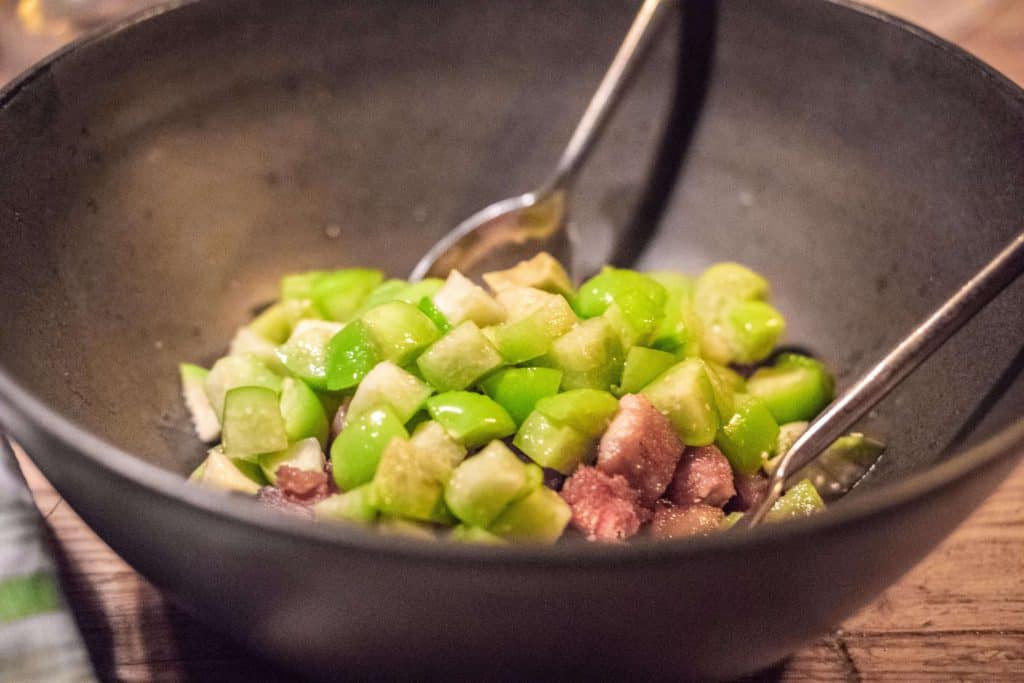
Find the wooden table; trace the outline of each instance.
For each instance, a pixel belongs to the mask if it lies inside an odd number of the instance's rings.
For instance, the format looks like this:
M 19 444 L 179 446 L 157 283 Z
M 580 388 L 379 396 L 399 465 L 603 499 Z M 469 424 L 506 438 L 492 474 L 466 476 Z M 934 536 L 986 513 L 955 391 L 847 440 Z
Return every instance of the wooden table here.
M 873 603 L 829 635 L 758 678 L 792 681 L 803 680 L 1024 680 L 1024 468 L 1023 464 L 980 509 L 928 558 Z M 47 520 L 60 555 L 65 589 L 101 678 L 127 680 L 288 680 L 291 676 L 245 652 L 225 638 L 209 631 L 166 601 L 89 530 L 21 453 L 20 457 L 39 507 Z M 909 18 L 978 54 L 1024 84 L 1024 0 L 874 0 L 872 4 Z M 0 75 L 10 75 L 11 65 L 5 64 Z

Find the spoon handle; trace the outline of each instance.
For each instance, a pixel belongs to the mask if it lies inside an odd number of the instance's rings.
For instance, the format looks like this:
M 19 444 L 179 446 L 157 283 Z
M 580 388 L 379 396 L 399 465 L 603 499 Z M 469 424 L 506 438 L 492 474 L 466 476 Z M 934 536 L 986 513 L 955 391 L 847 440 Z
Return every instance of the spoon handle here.
M 645 0 L 642 5 L 603 79 L 590 101 L 560 158 L 553 175 L 544 188 L 548 193 L 571 183 L 591 151 L 630 82 L 653 40 L 665 24 L 678 0 Z
M 749 528 L 760 523 L 774 502 L 781 494 L 787 477 L 811 461 L 865 414 L 1000 292 L 1024 272 L 1024 232 L 1022 232 L 942 305 L 815 419 L 807 430 L 781 459 L 770 480 L 768 493 L 763 501 L 745 514 L 738 526 Z

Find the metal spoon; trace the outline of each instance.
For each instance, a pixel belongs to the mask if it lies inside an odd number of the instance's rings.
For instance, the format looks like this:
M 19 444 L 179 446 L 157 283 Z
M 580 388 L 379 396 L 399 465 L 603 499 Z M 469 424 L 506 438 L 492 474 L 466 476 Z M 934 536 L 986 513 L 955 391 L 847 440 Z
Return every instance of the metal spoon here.
M 677 0 L 645 0 L 560 158 L 552 177 L 538 189 L 491 204 L 463 221 L 434 245 L 420 260 L 411 273 L 410 280 L 416 281 L 428 276 L 444 277 L 454 268 L 471 277 L 490 268 L 502 267 L 530 257 L 541 251 L 547 251 L 572 270 L 573 265 L 571 241 L 567 226 L 567 193 L 644 57 L 655 36 L 663 26 Z
M 1024 231 L 1017 237 L 871 369 L 820 414 L 780 460 L 770 479 L 768 493 L 764 500 L 747 512 L 735 526 L 741 528 L 750 528 L 760 523 L 782 492 L 787 477 L 809 463 L 865 414 L 1000 292 L 1024 272 Z

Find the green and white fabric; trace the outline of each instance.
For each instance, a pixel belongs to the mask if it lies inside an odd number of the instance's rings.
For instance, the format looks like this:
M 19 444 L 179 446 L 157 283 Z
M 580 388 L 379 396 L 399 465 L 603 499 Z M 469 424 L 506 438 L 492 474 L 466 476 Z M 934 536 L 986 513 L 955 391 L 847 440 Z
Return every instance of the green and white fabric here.
M 0 435 L 0 681 L 35 682 L 94 681 L 95 677 L 85 648 L 72 616 L 66 607 L 59 586 L 54 561 L 47 546 L 43 522 L 6 440 Z

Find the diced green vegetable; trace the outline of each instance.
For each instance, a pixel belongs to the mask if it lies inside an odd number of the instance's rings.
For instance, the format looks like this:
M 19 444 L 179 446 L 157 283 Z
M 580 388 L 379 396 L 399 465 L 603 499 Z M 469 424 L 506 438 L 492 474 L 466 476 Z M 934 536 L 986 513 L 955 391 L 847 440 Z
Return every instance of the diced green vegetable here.
M 442 334 L 447 332 L 452 329 L 452 325 L 436 306 L 430 297 L 422 297 L 418 303 L 418 309 L 426 315 L 435 325 Z
M 663 317 L 667 293 L 664 287 L 653 279 L 635 271 L 606 267 L 600 273 L 581 285 L 572 305 L 579 316 L 586 319 L 602 315 L 612 303 L 616 303 L 622 311 L 623 316 L 634 328 L 638 343 L 643 344 L 654 334 Z
M 439 391 L 464 390 L 481 377 L 502 364 L 502 357 L 472 321 L 466 321 L 448 333 L 422 353 L 417 361 L 417 365 L 425 380 Z
M 342 390 L 355 386 L 383 359 L 382 353 L 369 329 L 363 321 L 355 320 L 348 324 L 329 341 L 327 352 L 327 388 L 333 391 Z
M 787 353 L 780 355 L 773 366 L 757 369 L 748 382 L 749 392 L 762 400 L 780 423 L 808 420 L 816 416 L 834 397 L 834 383 L 830 373 L 819 361 L 797 354 Z
M 535 410 L 555 422 L 570 426 L 589 438 L 599 437 L 607 428 L 618 409 L 618 401 L 609 392 L 593 389 L 576 389 L 542 399 L 537 402 Z
M 398 365 L 404 365 L 410 362 L 424 349 L 435 341 L 440 335 L 434 322 L 412 304 L 399 301 L 393 301 L 376 306 L 362 314 L 361 319 L 376 342 L 381 357 Z
M 807 480 L 802 480 L 790 489 L 775 502 L 765 517 L 766 522 L 775 522 L 808 516 L 824 509 L 825 505 L 814 486 Z
M 417 282 L 407 283 L 405 287 L 398 293 L 396 300 L 403 301 L 417 306 L 424 298 L 431 299 L 440 289 L 444 284 L 444 280 L 437 278 L 425 278 Z
M 220 434 L 220 426 L 218 418 L 205 391 L 206 381 L 210 371 L 193 364 L 181 363 L 179 367 L 183 398 L 197 436 L 202 440 L 208 442 L 216 441 Z
M 292 374 L 316 389 L 327 389 L 327 368 L 328 346 L 331 340 L 343 327 L 338 323 L 318 320 L 301 320 L 295 327 L 289 338 L 278 350 L 278 356 Z
M 719 426 L 719 416 L 712 384 L 705 364 L 700 359 L 686 359 L 668 369 L 641 391 L 659 411 L 666 415 L 685 444 L 693 446 L 707 445 L 713 441 Z
M 448 538 L 456 542 L 485 545 L 508 545 L 507 541 L 485 529 L 477 527 L 472 527 L 461 524 L 452 528 Z
M 498 439 L 514 434 L 516 427 L 515 423 L 501 405 L 484 395 L 463 391 L 454 391 L 433 396 L 426 401 L 428 411 L 433 419 L 442 425 L 451 437 L 460 442 L 467 448 L 473 448 L 484 445 L 494 439 Z
M 502 406 L 518 425 L 522 424 L 540 399 L 556 394 L 562 380 L 562 371 L 550 368 L 531 367 L 527 368 L 505 368 L 491 374 L 481 382 L 481 387 L 486 394 Z
M 339 322 L 346 322 L 358 311 L 372 290 L 382 283 L 383 276 L 380 271 L 362 268 L 351 268 L 315 275 L 311 281 L 309 297 L 324 317 Z
M 248 327 L 240 327 L 230 342 L 228 355 L 234 356 L 245 355 L 257 358 L 276 374 L 283 375 L 288 374 L 288 370 L 277 356 L 277 346 L 264 338 Z
M 504 308 L 484 290 L 454 269 L 443 285 L 433 297 L 433 303 L 451 325 L 456 326 L 467 320 L 471 320 L 480 327 L 501 323 L 506 315 Z
M 837 498 L 853 487 L 875 463 L 884 450 L 884 444 L 859 433 L 852 433 L 838 439 L 814 460 L 788 477 L 786 483 L 790 484 L 808 479 L 826 501 Z M 774 471 L 782 454 L 788 451 L 809 425 L 805 422 L 795 422 L 780 426 L 780 444 L 778 450 L 779 455 L 765 463 L 764 470 L 770 474 Z
M 402 423 L 408 421 L 423 405 L 433 391 L 428 385 L 410 373 L 388 361 L 384 361 L 373 368 L 359 385 L 349 405 L 348 414 L 352 416 L 380 406 L 388 406 Z
M 284 343 L 290 335 L 294 326 L 302 318 L 316 318 L 317 314 L 311 302 L 307 299 L 290 299 L 281 301 L 270 306 L 256 317 L 247 327 L 255 333 L 274 344 L 278 345 Z
M 766 300 L 770 293 L 767 281 L 761 276 L 750 269 L 735 263 L 726 262 L 713 265 L 704 271 L 697 279 L 694 286 L 693 298 L 696 311 L 705 322 L 712 322 L 720 318 L 727 306 L 737 301 L 747 301 Z
M 284 450 L 289 446 L 283 418 L 280 412 L 278 393 L 274 390 L 258 386 L 235 387 L 226 393 L 224 404 L 223 437 L 223 445 L 226 455 L 253 460 L 258 454 Z
M 201 484 L 222 490 L 235 491 L 251 495 L 255 495 L 264 483 L 252 478 L 241 470 L 236 463 L 219 448 L 209 450 L 206 460 L 201 464 L 202 474 L 198 480 Z
M 346 521 L 362 523 L 373 523 L 377 517 L 377 510 L 375 504 L 372 484 L 367 484 L 342 493 L 333 495 L 317 503 L 313 507 L 315 517 L 319 520 Z
M 496 293 L 512 287 L 531 287 L 561 295 L 570 300 L 574 294 L 570 278 L 560 263 L 545 251 L 530 259 L 522 262 L 510 269 L 490 272 L 483 275 L 484 282 Z
M 389 279 L 383 281 L 370 292 L 363 301 L 359 309 L 355 315 L 358 315 L 370 309 L 382 304 L 399 300 L 398 295 L 409 286 L 406 281 L 398 279 Z
M 647 274 L 666 289 L 667 295 L 664 308 L 664 316 L 653 334 L 652 347 L 677 354 L 682 357 L 699 356 L 702 329 L 700 320 L 693 308 L 694 280 L 678 274 L 666 272 L 655 272 Z
M 807 430 L 809 423 L 805 421 L 798 421 L 781 424 L 776 451 L 777 457 L 780 457 L 789 451 L 799 437 Z M 771 473 L 768 462 L 765 466 L 766 472 Z
M 774 452 L 778 442 L 779 426 L 763 403 L 755 397 L 747 395 L 739 395 L 736 401 L 735 412 L 724 421 L 716 437 L 716 444 L 728 459 L 734 470 L 747 475 L 755 474 Z
M 552 544 L 560 538 L 571 517 L 571 511 L 567 503 L 556 492 L 542 486 L 532 490 L 527 496 L 509 505 L 492 524 L 489 530 L 498 536 L 514 542 L 548 544 Z
M 580 464 L 591 460 L 594 454 L 595 440 L 570 426 L 555 421 L 535 409 L 523 423 L 514 437 L 513 445 L 541 466 L 557 470 L 561 473 L 568 475 Z
M 313 284 L 315 280 L 328 274 L 328 271 L 323 271 L 317 270 L 287 275 L 282 278 L 280 287 L 282 300 L 311 300 L 313 293 Z
M 769 355 L 785 331 L 785 322 L 781 314 L 769 304 L 761 301 L 745 301 L 735 303 L 727 309 L 724 319 L 726 334 L 726 341 L 730 349 L 733 362 L 750 364 L 762 360 Z
M 583 322 L 553 342 L 547 354 L 535 362 L 539 365 L 559 369 L 563 372 L 562 389 L 567 390 L 588 388 L 606 391 L 620 382 L 623 363 L 623 353 L 618 336 L 608 322 L 602 318 L 594 318 Z
M 335 439 L 331 447 L 331 460 L 334 479 L 339 488 L 344 491 L 350 490 L 369 482 L 373 479 L 384 450 L 393 439 L 407 439 L 408 435 L 402 423 L 388 407 L 380 406 L 352 417 Z
M 627 351 L 619 391 L 619 395 L 637 393 L 670 367 L 678 361 L 672 353 L 638 346 L 634 346 Z
M 427 421 L 417 426 L 410 440 L 416 449 L 433 453 L 443 461 L 454 467 L 461 463 L 466 456 L 467 450 L 462 444 L 453 439 L 441 425 L 434 421 Z
M 430 524 L 392 516 L 381 515 L 375 527 L 378 533 L 389 536 L 398 536 L 423 542 L 436 542 L 438 537 L 434 529 Z
M 323 472 L 325 461 L 320 442 L 315 438 L 311 437 L 298 441 L 281 451 L 259 454 L 257 462 L 267 480 L 273 485 L 277 485 L 277 471 L 280 466 L 287 466 L 306 471 Z
M 301 380 L 289 377 L 283 380 L 280 402 L 280 408 L 289 442 L 293 442 L 312 437 L 318 440 L 322 447 L 326 445 L 329 429 L 329 423 L 320 400 L 314 391 Z
M 499 295 L 499 300 L 509 312 L 509 321 L 490 329 L 493 343 L 507 363 L 514 364 L 534 359 L 546 353 L 556 339 L 570 331 L 578 320 L 568 303 L 563 297 L 532 288 L 514 288 L 502 291 Z
M 443 500 L 444 487 L 453 469 L 443 454 L 417 448 L 411 442 L 400 439 L 393 439 L 384 450 L 373 481 L 373 492 L 378 510 L 383 514 L 445 524 L 450 524 L 454 521 Z
M 282 378 L 271 371 L 259 360 L 250 356 L 226 356 L 216 362 L 207 375 L 205 383 L 205 392 L 213 409 L 219 418 L 223 417 L 225 396 L 229 390 L 244 386 L 262 386 L 280 393 L 282 386 Z
M 528 493 L 533 482 L 527 477 L 527 466 L 500 441 L 492 441 L 489 445 L 456 467 L 450 478 L 445 491 L 445 502 L 456 518 L 471 526 L 486 527 L 512 502 Z

